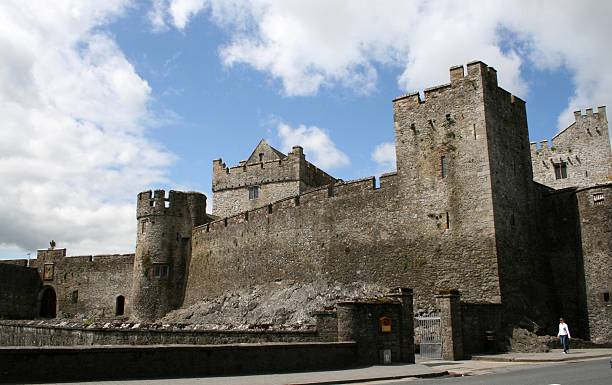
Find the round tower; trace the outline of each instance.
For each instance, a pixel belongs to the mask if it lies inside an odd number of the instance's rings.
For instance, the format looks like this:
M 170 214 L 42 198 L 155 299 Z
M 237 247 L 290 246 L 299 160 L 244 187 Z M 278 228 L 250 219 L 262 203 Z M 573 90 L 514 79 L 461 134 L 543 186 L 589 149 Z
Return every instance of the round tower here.
M 187 277 L 187 270 L 191 254 L 191 236 L 193 228 L 206 222 L 206 196 L 201 193 L 170 191 L 167 197 L 164 190 L 155 190 L 154 192 L 148 191 L 138 194 L 137 211 L 138 226 L 132 285 L 132 317 L 143 320 L 157 320 L 170 311 L 178 308 L 182 305 Z

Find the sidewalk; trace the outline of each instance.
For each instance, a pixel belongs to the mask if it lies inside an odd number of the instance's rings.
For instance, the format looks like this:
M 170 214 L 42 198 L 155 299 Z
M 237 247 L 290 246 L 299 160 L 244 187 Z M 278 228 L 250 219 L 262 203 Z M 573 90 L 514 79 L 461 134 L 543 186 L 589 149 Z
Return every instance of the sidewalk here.
M 433 360 L 429 361 L 417 361 L 418 363 L 438 369 L 447 371 L 450 376 L 467 376 L 514 370 L 518 368 L 547 363 L 553 363 L 585 360 L 605 357 L 608 358 L 612 357 L 612 349 L 580 349 L 570 350 L 570 354 L 564 354 L 561 349 L 556 349 L 549 352 L 543 353 L 506 353 L 491 355 L 482 355 L 472 356 L 472 360 L 452 361 Z
M 415 377 L 420 378 L 426 378 L 450 375 L 457 376 L 479 375 L 495 372 L 514 370 L 518 368 L 546 363 L 554 363 L 564 361 L 575 361 L 612 356 L 612 349 L 575 349 L 564 355 L 561 350 L 556 350 L 546 353 L 508 353 L 493 355 L 484 355 L 474 356 L 472 360 L 452 361 L 418 359 L 416 364 L 403 364 L 384 366 L 373 366 L 362 368 L 343 370 L 259 375 L 193 378 L 148 380 L 113 381 L 102 382 L 107 385 L 116 384 L 134 385 L 139 384 L 176 384 L 187 385 L 191 384 L 208 385 L 301 385 L 362 383 Z
M 522 362 L 553 362 L 570 361 L 602 357 L 608 357 L 612 356 L 612 349 L 570 349 L 569 354 L 563 354 L 562 349 L 554 349 L 549 352 L 543 353 L 507 353 L 492 355 L 485 355 L 473 356 L 471 360 L 482 361 Z

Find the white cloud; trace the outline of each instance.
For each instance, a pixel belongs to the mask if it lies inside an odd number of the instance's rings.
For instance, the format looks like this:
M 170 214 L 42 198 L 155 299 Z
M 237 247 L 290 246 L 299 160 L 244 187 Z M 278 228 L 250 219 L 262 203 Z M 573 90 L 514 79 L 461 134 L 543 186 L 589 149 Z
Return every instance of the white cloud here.
M 382 173 L 387 172 L 394 171 L 396 168 L 396 158 L 395 147 L 394 143 L 384 142 L 377 145 L 371 155 L 372 160 L 376 163 L 378 167 L 378 171 Z
M 111 37 L 100 28 L 125 12 L 126 6 L 122 0 L 87 3 L 76 1 L 57 1 L 46 3 L 44 7 L 19 1 L 2 1 L 0 5 L 0 45 L 3 55 L 0 71 L 0 160 L 0 248 L 30 250 L 47 246 L 50 239 L 55 239 L 60 247 L 68 247 L 71 253 L 133 252 L 135 233 L 135 194 L 149 185 L 166 179 L 165 170 L 174 157 L 145 138 L 145 128 L 151 117 L 147 107 L 151 91 L 147 82 L 140 78 Z
M 282 151 L 289 152 L 293 146 L 298 145 L 302 146 L 306 155 L 308 160 L 315 165 L 324 169 L 334 169 L 349 165 L 350 161 L 348 157 L 345 153 L 338 149 L 326 131 L 316 126 L 310 126 L 300 125 L 294 128 L 284 123 L 278 123 L 277 132 L 282 144 Z
M 575 80 L 575 92 L 566 110 L 559 118 L 559 126 L 563 127 L 571 118 L 573 109 L 599 104 L 612 105 L 612 75 L 605 69 L 612 60 L 612 50 L 606 49 L 612 26 L 608 19 L 612 11 L 612 2 L 591 1 L 512 1 L 501 6 L 496 2 L 443 0 L 394 2 L 373 2 L 364 0 L 336 1 L 313 0 L 308 2 L 298 0 L 226 1 L 213 0 L 199 1 L 189 7 L 181 6 L 182 0 L 169 0 L 168 9 L 180 9 L 173 18 L 175 27 L 182 29 L 197 12 L 208 12 L 211 20 L 226 29 L 230 42 L 220 48 L 221 59 L 226 66 L 248 65 L 280 81 L 286 95 L 313 95 L 323 87 L 341 86 L 368 93 L 376 86 L 378 66 L 397 66 L 402 71 L 397 83 L 405 91 L 417 90 L 448 82 L 448 67 L 477 59 L 496 67 L 501 87 L 525 98 L 529 88 L 521 76 L 522 69 L 529 64 L 542 69 L 568 68 Z

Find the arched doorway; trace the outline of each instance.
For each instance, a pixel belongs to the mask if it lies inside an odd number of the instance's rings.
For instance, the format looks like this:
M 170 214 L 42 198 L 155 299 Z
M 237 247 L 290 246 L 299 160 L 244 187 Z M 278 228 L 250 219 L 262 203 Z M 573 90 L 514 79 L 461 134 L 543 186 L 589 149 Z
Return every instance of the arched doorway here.
M 125 300 L 124 296 L 121 296 L 121 295 L 116 298 L 116 316 L 120 316 L 124 315 L 124 310 Z
M 47 286 L 42 289 L 40 300 L 40 316 L 44 318 L 56 318 L 56 310 L 57 302 L 56 293 L 53 287 Z

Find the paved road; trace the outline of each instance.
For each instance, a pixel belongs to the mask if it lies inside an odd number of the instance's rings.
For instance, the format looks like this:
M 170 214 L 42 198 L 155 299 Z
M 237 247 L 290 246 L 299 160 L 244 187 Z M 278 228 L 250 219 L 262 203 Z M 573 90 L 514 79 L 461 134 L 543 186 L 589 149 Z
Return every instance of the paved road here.
M 361 385 L 370 384 L 380 385 L 384 384 L 401 385 L 432 385 L 436 384 L 445 385 L 459 384 L 464 385 L 612 385 L 612 371 L 609 358 L 575 362 L 567 362 L 542 366 L 532 366 L 517 368 L 507 372 L 464 377 L 447 377 L 443 378 L 398 380 L 361 383 Z

